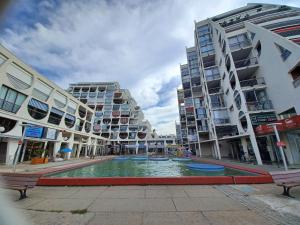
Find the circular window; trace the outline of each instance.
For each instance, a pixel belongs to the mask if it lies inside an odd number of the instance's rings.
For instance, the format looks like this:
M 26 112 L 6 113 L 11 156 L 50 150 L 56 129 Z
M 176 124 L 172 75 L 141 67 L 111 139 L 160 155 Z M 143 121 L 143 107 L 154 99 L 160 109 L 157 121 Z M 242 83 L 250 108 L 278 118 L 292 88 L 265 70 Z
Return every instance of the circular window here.
M 241 99 L 240 95 L 238 91 L 235 91 L 234 94 L 234 98 L 237 109 L 240 110 L 241 108 Z
M 75 125 L 75 124 L 76 119 L 75 116 L 68 114 L 66 114 L 65 117 L 65 123 L 66 127 L 71 128 Z
M 84 127 L 86 132 L 89 133 L 91 130 L 91 123 L 87 122 L 86 121 Z
M 242 127 L 244 130 L 245 131 L 247 131 L 248 125 L 246 117 L 243 111 L 240 111 L 239 113 L 239 117 L 240 123 Z
M 228 55 L 228 53 L 226 56 L 225 63 L 227 71 L 228 73 L 230 71 L 231 67 L 231 61 Z
M 233 72 L 231 71 L 229 75 L 230 83 L 232 90 L 234 90 L 236 86 L 236 80 Z
M 37 119 L 35 120 L 40 120 L 46 117 L 48 113 L 49 109 L 48 105 L 47 104 L 32 98 L 29 102 L 27 106 L 28 112 L 32 118 Z
M 17 121 L 2 117 L 0 117 L 0 126 L 1 128 L 0 133 L 6 133 L 12 130 L 15 126 L 17 122 Z

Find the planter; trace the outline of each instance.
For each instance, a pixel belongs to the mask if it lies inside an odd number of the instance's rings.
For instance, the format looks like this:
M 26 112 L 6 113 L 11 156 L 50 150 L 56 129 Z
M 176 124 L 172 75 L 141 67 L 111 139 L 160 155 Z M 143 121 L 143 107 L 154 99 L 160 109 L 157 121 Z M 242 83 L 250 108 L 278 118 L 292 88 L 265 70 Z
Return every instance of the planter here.
M 35 157 L 31 159 L 31 164 L 41 164 L 48 163 L 48 158 L 43 158 Z

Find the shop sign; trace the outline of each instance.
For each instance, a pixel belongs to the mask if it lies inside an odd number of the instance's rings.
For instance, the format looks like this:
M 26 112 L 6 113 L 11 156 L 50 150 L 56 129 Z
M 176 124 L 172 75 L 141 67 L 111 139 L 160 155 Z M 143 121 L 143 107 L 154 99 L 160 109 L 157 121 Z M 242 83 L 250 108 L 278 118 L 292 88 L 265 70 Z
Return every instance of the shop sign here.
M 48 128 L 47 131 L 46 139 L 48 139 L 55 140 L 56 138 L 57 130 L 56 129 Z
M 29 126 L 31 127 L 26 127 L 25 130 L 25 137 L 40 138 L 42 137 L 43 133 L 43 127 L 33 126 Z
M 253 126 L 254 124 L 255 126 L 264 124 L 276 121 L 277 119 L 275 113 L 259 113 L 261 114 L 250 115 L 251 121 Z

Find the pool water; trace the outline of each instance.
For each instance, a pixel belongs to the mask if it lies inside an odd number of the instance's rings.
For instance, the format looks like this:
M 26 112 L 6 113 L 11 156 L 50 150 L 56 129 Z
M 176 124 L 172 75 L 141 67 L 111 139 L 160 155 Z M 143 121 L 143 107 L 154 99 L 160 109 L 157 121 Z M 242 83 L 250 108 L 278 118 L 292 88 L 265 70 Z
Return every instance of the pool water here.
M 171 159 L 167 161 L 153 161 L 149 160 L 143 161 L 134 161 L 129 159 L 127 160 L 110 160 L 91 165 L 84 167 L 71 170 L 53 174 L 47 176 L 50 177 L 170 177 L 193 176 L 252 176 L 257 174 L 249 173 L 244 171 L 227 168 L 225 167 L 224 171 L 204 172 L 203 171 L 191 170 L 185 165 L 190 162 L 184 162 L 172 161 Z M 191 163 L 198 163 L 192 161 Z

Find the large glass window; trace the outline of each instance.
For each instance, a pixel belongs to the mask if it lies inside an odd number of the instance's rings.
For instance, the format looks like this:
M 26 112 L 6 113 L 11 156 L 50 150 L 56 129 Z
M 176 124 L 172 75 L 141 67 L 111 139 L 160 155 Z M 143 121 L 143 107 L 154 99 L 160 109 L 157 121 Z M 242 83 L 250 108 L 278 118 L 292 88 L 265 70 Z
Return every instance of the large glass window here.
M 64 114 L 64 112 L 53 107 L 52 106 L 48 120 L 48 123 L 55 124 L 55 125 L 59 125 Z
M 213 68 L 205 69 L 205 74 L 207 82 L 208 81 L 216 79 L 219 79 L 220 77 L 219 71 L 218 67 L 211 67 Z
M 47 104 L 32 98 L 29 102 L 28 105 L 28 112 L 31 116 L 33 118 L 39 120 L 45 118 L 47 116 L 49 108 Z
M 234 98 L 237 109 L 240 110 L 241 108 L 241 97 L 238 91 L 235 91 L 234 94 Z
M 21 93 L 9 88 L 5 86 L 2 86 L 0 90 L 0 109 L 10 112 L 17 113 L 17 112 L 22 104 L 25 100 L 26 99 L 26 95 L 22 94 Z

